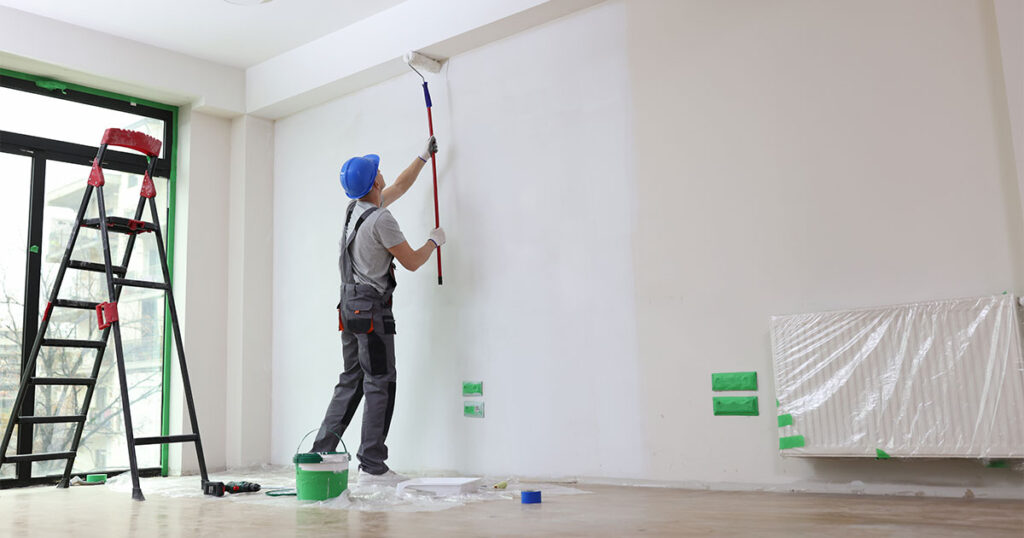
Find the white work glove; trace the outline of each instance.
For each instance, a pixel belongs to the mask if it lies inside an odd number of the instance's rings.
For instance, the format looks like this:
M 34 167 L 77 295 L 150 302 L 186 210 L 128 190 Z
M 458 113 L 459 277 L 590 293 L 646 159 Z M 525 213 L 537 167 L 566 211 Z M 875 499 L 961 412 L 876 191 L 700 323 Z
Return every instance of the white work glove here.
M 435 244 L 435 247 L 441 247 L 446 241 L 446 235 L 442 227 L 438 227 L 431 231 L 429 235 L 429 240 Z
M 436 153 L 438 150 L 436 139 L 434 136 L 430 136 L 427 140 L 424 147 L 423 151 L 418 156 L 422 161 L 427 162 L 430 160 L 432 154 Z

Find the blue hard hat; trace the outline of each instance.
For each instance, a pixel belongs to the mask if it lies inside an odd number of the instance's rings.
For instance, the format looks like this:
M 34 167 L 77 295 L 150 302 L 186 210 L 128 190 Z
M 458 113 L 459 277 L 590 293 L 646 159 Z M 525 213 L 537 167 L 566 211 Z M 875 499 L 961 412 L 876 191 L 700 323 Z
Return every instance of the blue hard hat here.
M 362 157 L 354 157 L 349 159 L 342 165 L 340 173 L 340 182 L 347 196 L 352 199 L 359 199 L 369 193 L 373 186 L 378 172 L 380 157 L 374 154 L 370 154 Z

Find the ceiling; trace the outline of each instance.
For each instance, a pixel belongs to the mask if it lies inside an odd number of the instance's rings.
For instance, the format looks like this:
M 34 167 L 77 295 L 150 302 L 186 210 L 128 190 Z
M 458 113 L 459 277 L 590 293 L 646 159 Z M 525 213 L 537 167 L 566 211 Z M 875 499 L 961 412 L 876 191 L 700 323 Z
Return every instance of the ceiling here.
M 404 0 L 276 0 L 253 6 L 234 5 L 222 0 L 0 0 L 0 5 L 226 65 L 242 68 L 248 67 L 340 29 L 398 4 Z

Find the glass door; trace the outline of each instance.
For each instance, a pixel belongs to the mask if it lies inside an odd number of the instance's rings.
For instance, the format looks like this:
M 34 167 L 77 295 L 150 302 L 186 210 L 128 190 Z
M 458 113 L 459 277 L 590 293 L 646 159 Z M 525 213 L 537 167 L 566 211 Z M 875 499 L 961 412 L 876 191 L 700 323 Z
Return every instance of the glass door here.
M 26 361 L 52 290 L 103 132 L 112 127 L 143 132 L 162 141 L 161 153 L 154 166 L 154 182 L 158 192 L 156 200 L 165 241 L 169 232 L 169 194 L 173 186 L 174 107 L 93 93 L 80 88 L 40 83 L 35 77 L 0 71 L 0 334 L 0 433 L 11 416 Z M 165 301 L 163 291 L 144 288 L 125 288 L 118 301 L 128 389 L 135 437 L 160 436 L 167 405 L 164 389 L 165 340 L 164 329 Z M 117 472 L 129 467 L 115 352 L 111 344 L 104 354 L 74 464 L 73 472 Z M 108 215 L 134 218 L 147 157 L 133 151 L 111 148 L 104 154 L 105 198 Z M 69 451 L 74 442 L 75 423 L 20 423 L 5 455 Z M 83 386 L 42 384 L 28 390 L 18 415 L 56 416 L 81 414 L 87 389 Z M 33 375 L 41 377 L 91 377 L 97 358 L 96 349 L 41 347 Z M 46 335 L 49 339 L 100 340 L 94 311 L 54 307 Z M 63 460 L 0 465 L 0 488 L 55 482 L 67 463 Z M 94 302 L 109 301 L 104 274 L 69 268 L 65 274 L 58 298 Z M 141 234 L 137 239 L 126 277 L 146 281 L 162 281 L 158 251 L 152 234 Z M 72 260 L 103 262 L 100 234 L 96 229 L 81 229 Z M 167 451 L 158 444 L 136 450 L 141 474 L 159 474 Z M 126 235 L 110 234 L 112 261 L 119 266 L 128 240 Z M 85 218 L 98 216 L 95 195 Z M 147 207 L 142 219 L 152 220 Z
M 158 436 L 161 429 L 164 291 L 145 288 L 124 288 L 118 304 L 134 432 L 137 437 Z M 74 472 L 102 471 L 129 467 L 114 349 L 111 344 L 105 353 L 75 461 Z M 44 310 L 52 289 L 90 173 L 88 166 L 48 161 L 46 169 L 46 185 L 40 289 L 40 311 Z M 89 377 L 95 362 L 96 350 L 77 348 L 43 348 L 36 365 L 40 376 L 65 377 Z M 133 218 L 139 199 L 142 175 L 109 170 L 104 173 L 106 183 L 103 189 L 108 215 Z M 94 312 L 74 309 L 54 309 L 47 333 L 48 338 L 99 340 L 103 333 L 97 329 Z M 36 389 L 36 415 L 78 414 L 70 406 L 81 408 L 86 387 L 47 386 Z M 96 302 L 107 301 L 106 280 L 102 273 L 67 270 L 59 298 Z M 126 278 L 159 282 L 163 278 L 155 240 L 149 233 L 137 236 Z M 34 430 L 34 452 L 53 452 L 70 450 L 74 425 L 54 424 L 52 428 Z M 99 230 L 81 229 L 72 259 L 95 263 L 104 263 Z M 137 448 L 138 463 L 141 468 L 160 466 L 159 445 Z M 119 265 L 128 241 L 126 234 L 110 234 L 112 263 Z M 64 461 L 34 463 L 32 476 L 44 476 L 63 473 Z M 166 207 L 167 179 L 156 177 L 157 207 Z M 98 214 L 95 194 L 86 213 L 86 218 L 96 218 Z M 148 206 L 143 213 L 143 220 L 151 221 Z M 167 215 L 160 215 L 162 224 Z
M 0 152 L 0 231 L 0 289 L 0 436 L 5 429 L 19 388 L 22 358 L 22 346 L 27 255 L 26 250 L 28 234 L 31 175 L 31 158 Z M 0 478 L 13 478 L 15 474 L 15 465 L 4 465 L 0 470 Z M 13 453 L 17 444 L 17 428 L 10 443 L 9 453 Z

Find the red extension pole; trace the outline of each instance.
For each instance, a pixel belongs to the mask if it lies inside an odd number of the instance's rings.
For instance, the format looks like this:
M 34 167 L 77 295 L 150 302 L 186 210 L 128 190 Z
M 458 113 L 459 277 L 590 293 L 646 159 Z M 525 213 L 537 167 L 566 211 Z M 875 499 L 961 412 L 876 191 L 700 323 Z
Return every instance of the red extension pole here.
M 435 215 L 435 228 L 440 227 L 439 218 L 437 180 L 436 159 L 434 153 L 431 153 L 431 161 L 433 176 L 434 211 Z M 434 135 L 432 120 L 432 105 L 427 83 L 424 79 L 423 87 L 428 117 L 429 132 L 430 136 Z M 438 285 L 443 285 L 442 273 L 441 248 L 442 247 L 438 246 L 436 255 L 437 263 Z

